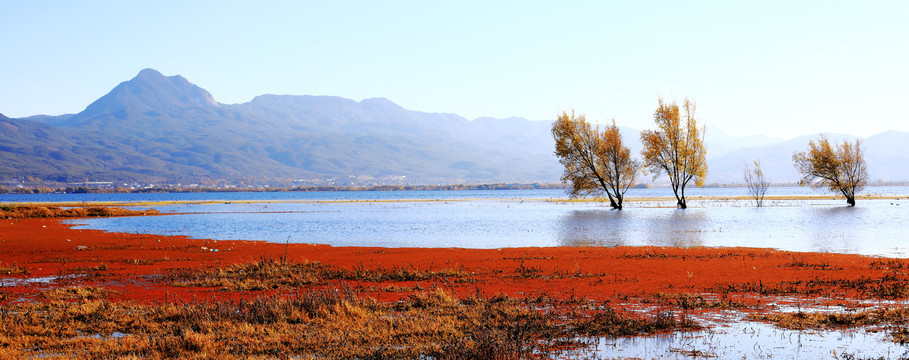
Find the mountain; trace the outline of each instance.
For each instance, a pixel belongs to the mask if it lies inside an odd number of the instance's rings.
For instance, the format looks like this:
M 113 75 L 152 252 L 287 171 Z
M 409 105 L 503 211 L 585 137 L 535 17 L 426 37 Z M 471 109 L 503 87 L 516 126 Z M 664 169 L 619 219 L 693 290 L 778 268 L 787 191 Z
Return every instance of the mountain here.
M 760 159 L 762 168 L 771 181 L 778 183 L 793 183 L 798 181 L 799 175 L 793 166 L 792 156 L 795 151 L 807 151 L 809 142 L 818 138 L 818 135 L 809 135 L 768 145 L 742 148 L 711 159 L 709 165 L 708 183 L 743 183 L 743 168 L 746 161 L 750 167 L 752 161 Z M 887 131 L 862 140 L 868 172 L 871 181 L 902 181 L 909 180 L 909 169 L 905 166 L 909 161 L 909 132 Z M 857 137 L 841 134 L 825 134 L 832 144 L 841 143 L 845 140 L 854 141 Z M 708 153 L 712 150 L 708 147 Z
M 872 179 L 891 180 L 902 180 L 909 179 L 909 168 L 905 165 L 909 164 L 909 132 L 887 131 L 872 136 L 865 139 L 863 143 L 866 149 L 866 158 L 868 167 L 869 175 Z
M 18 182 L 29 177 L 55 182 L 103 181 L 152 183 L 194 183 L 223 180 L 233 183 L 290 184 L 292 180 L 340 184 L 401 183 L 418 184 L 470 182 L 557 182 L 562 170 L 554 155 L 549 121 L 532 121 L 521 118 L 480 118 L 469 120 L 457 115 L 408 110 L 383 97 L 358 101 L 330 96 L 261 95 L 243 104 L 219 104 L 209 92 L 180 76 L 165 76 L 152 69 L 143 69 L 135 78 L 121 83 L 78 113 L 55 116 L 38 115 L 14 120 L 0 114 L 0 183 Z M 743 164 L 760 158 L 765 173 L 775 182 L 793 182 L 799 179 L 791 163 L 792 152 L 805 149 L 814 135 L 784 141 L 763 136 L 735 137 L 712 127 L 706 130 L 709 172 L 706 183 L 742 183 Z M 890 131 L 864 139 L 869 172 L 873 180 L 909 181 L 909 133 Z M 638 159 L 641 147 L 638 129 L 619 127 L 625 141 Z M 843 135 L 829 135 L 831 141 L 850 137 Z M 651 176 L 640 176 L 641 181 L 651 183 Z
M 705 134 L 705 145 L 708 149 L 708 157 L 713 158 L 717 158 L 739 149 L 750 147 L 758 147 L 782 142 L 782 140 L 763 135 L 754 135 L 746 137 L 739 137 L 729 135 L 715 127 L 707 127 Z
M 361 179 L 392 177 L 409 183 L 466 182 L 515 182 L 556 181 L 561 170 L 553 154 L 549 123 L 516 118 L 468 120 L 456 115 L 419 112 L 405 109 L 384 98 L 367 99 L 359 102 L 338 97 L 314 96 L 261 95 L 247 103 L 230 105 L 217 103 L 207 91 L 178 76 L 165 76 L 152 69 L 144 69 L 134 78 L 121 84 L 77 114 L 56 117 L 36 116 L 20 119 L 0 118 L 0 125 L 16 131 L 3 131 L 0 153 L 0 179 L 32 177 L 56 181 L 194 182 L 219 179 L 231 181 L 265 182 L 275 178 L 298 179 L 334 179 L 341 182 Z
M 745 137 L 730 136 L 715 128 L 708 128 L 705 137 L 705 144 L 707 148 L 708 171 L 706 184 L 744 184 L 743 170 L 746 163 L 753 168 L 753 161 L 760 160 L 763 172 L 775 183 L 794 183 L 799 180 L 799 176 L 792 163 L 793 152 L 807 150 L 809 142 L 818 138 L 818 135 L 807 135 L 788 140 L 782 140 L 761 135 Z M 909 167 L 904 165 L 909 163 L 909 132 L 887 131 L 862 140 L 870 181 L 892 181 L 897 182 L 909 180 Z M 619 127 L 624 141 L 634 155 L 639 159 L 642 146 L 639 137 L 640 130 L 629 128 Z M 842 134 L 825 134 L 832 144 L 840 143 L 845 140 L 854 141 L 858 137 Z M 639 176 L 639 182 L 662 185 L 668 183 L 663 174 L 655 179 L 651 176 Z
M 30 116 L 23 119 L 28 120 L 55 125 L 59 125 L 65 122 L 71 118 L 75 114 L 65 114 L 63 115 L 56 116 L 42 115 L 38 115 Z

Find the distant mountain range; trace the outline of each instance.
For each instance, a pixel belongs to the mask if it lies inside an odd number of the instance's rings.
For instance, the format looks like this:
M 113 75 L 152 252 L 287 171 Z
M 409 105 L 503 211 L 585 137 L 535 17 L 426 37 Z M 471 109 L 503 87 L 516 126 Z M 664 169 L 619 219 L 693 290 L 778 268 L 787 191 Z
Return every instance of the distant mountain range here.
M 178 76 L 166 77 L 153 69 L 144 69 L 134 78 L 119 85 L 78 114 L 58 116 L 35 116 L 22 119 L 1 118 L 0 178 L 28 176 L 62 182 L 88 181 L 193 182 L 221 179 L 233 182 L 261 183 L 281 179 L 310 179 L 315 182 L 329 178 L 341 183 L 396 182 L 416 183 L 461 182 L 525 182 L 558 180 L 559 164 L 553 156 L 548 123 L 521 119 L 478 119 L 470 121 L 453 114 L 435 114 L 407 110 L 381 97 L 358 102 L 338 97 L 261 95 L 247 103 L 231 105 L 217 103 L 207 91 Z
M 0 114 L 0 181 L 13 182 L 31 178 L 64 183 L 92 181 L 175 183 L 196 183 L 221 180 L 233 183 L 268 183 L 293 181 L 344 184 L 396 183 L 421 184 L 471 182 L 557 182 L 562 169 L 553 154 L 550 121 L 532 121 L 521 118 L 468 120 L 455 114 L 430 113 L 407 110 L 384 98 L 367 99 L 359 102 L 339 97 L 319 96 L 261 95 L 244 104 L 220 104 L 205 90 L 178 76 L 167 77 L 152 69 L 144 69 L 134 78 L 122 83 L 77 114 L 10 119 Z M 798 179 L 791 164 L 792 151 L 805 148 L 813 136 L 786 141 L 760 136 L 744 138 L 729 136 L 708 127 L 707 140 L 710 171 L 707 183 L 741 183 L 743 162 L 760 158 L 771 180 L 784 183 Z M 887 132 L 866 139 L 869 170 L 873 179 L 908 180 L 909 133 Z M 633 152 L 640 153 L 638 130 L 621 128 Z
M 773 182 L 796 182 L 799 176 L 791 161 L 793 152 L 807 150 L 809 142 L 819 137 L 815 134 L 759 146 L 741 148 L 724 155 L 711 158 L 708 154 L 710 170 L 709 181 L 723 183 L 742 182 L 744 160 L 750 165 L 752 160 L 760 159 L 763 169 Z M 870 181 L 888 181 L 901 182 L 909 179 L 909 132 L 887 131 L 862 139 Z M 826 134 L 832 144 L 838 144 L 845 140 L 852 141 L 859 137 L 841 134 Z

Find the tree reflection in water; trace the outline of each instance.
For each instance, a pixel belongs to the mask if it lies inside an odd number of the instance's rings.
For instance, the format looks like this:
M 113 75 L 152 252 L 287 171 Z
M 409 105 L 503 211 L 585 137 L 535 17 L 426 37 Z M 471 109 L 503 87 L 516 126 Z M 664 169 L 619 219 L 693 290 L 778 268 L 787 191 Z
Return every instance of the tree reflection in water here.
M 563 246 L 640 246 L 644 245 L 653 246 L 689 247 L 704 246 L 704 233 L 710 231 L 706 212 L 700 209 L 658 209 L 659 212 L 647 211 L 652 209 L 636 209 L 636 211 L 617 211 L 600 209 L 570 211 L 559 220 L 558 243 Z

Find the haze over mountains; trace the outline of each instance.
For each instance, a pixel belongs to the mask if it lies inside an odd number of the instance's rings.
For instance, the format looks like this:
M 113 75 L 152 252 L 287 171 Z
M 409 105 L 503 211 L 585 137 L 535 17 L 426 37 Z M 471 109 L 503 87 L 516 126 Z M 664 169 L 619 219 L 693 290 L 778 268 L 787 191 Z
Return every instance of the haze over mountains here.
M 205 90 L 178 76 L 167 77 L 152 69 L 144 69 L 134 78 L 122 83 L 77 114 L 57 116 L 40 115 L 14 120 L 0 114 L 0 181 L 21 181 L 28 177 L 64 183 L 87 181 L 194 183 L 222 180 L 232 183 L 259 184 L 300 180 L 304 183 L 365 184 L 384 183 L 413 184 L 507 182 L 557 182 L 562 169 L 554 155 L 549 121 L 532 121 L 520 118 L 468 120 L 457 115 L 409 111 L 384 98 L 371 98 L 359 102 L 338 97 L 319 96 L 262 95 L 242 104 L 220 104 Z M 760 136 L 741 138 L 727 136 L 706 124 L 709 168 L 708 183 L 741 183 L 743 162 L 760 158 L 767 174 L 776 182 L 791 182 L 798 178 L 791 164 L 792 151 L 804 149 L 814 135 L 787 141 Z M 909 179 L 909 169 L 902 165 L 909 161 L 909 133 L 890 131 L 864 140 L 871 178 L 894 181 Z M 639 154 L 638 130 L 623 128 L 624 137 L 635 154 Z
M 514 119 L 477 119 L 472 122 L 453 114 L 435 114 L 406 110 L 386 99 L 376 98 L 358 102 L 338 97 L 261 95 L 247 103 L 231 105 L 217 103 L 208 92 L 179 76 L 166 77 L 152 69 L 144 69 L 134 78 L 119 85 L 78 114 L 53 117 L 37 116 L 21 119 L 0 119 L 4 128 L 0 150 L 0 172 L 4 178 L 30 176 L 63 182 L 88 181 L 192 182 L 221 179 L 236 182 L 262 183 L 276 178 L 320 181 L 331 178 L 341 183 L 370 181 L 419 183 L 458 182 L 515 182 L 552 181 L 558 179 L 558 163 L 552 156 L 548 123 Z

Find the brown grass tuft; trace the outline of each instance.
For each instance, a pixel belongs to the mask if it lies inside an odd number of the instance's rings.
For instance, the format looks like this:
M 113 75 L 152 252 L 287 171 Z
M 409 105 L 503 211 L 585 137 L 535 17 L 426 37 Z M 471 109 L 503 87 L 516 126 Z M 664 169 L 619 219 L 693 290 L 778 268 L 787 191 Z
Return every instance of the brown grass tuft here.
M 658 312 L 655 316 L 648 316 L 633 315 L 619 312 L 606 306 L 606 309 L 593 315 L 589 318 L 578 323 L 577 328 L 578 333 L 590 336 L 623 336 L 662 333 L 677 330 L 684 330 L 688 331 L 702 329 L 683 312 L 678 314 L 670 310 Z
M 3 265 L 5 266 L 0 266 L 0 275 L 13 275 L 22 274 L 26 273 L 26 270 L 18 265 Z
M 14 219 L 33 218 L 66 218 L 89 217 L 106 217 L 129 216 L 156 215 L 161 214 L 156 210 L 152 209 L 144 210 L 130 210 L 121 208 L 96 206 L 90 207 L 84 207 L 66 208 L 43 206 L 0 206 L 0 218 Z
M 105 297 L 113 291 L 107 289 L 88 286 L 78 286 L 74 287 L 66 287 L 50 290 L 42 293 L 43 297 L 48 300 L 90 300 L 101 299 Z
M 162 279 L 172 285 L 182 287 L 215 287 L 232 290 L 261 290 L 297 288 L 303 286 L 320 285 L 332 280 L 341 280 L 375 282 L 386 282 L 390 281 L 405 282 L 437 280 L 437 281 L 472 282 L 465 271 L 450 269 L 432 271 L 422 270 L 411 267 L 380 268 L 374 269 L 358 266 L 351 270 L 326 265 L 319 262 L 301 261 L 303 262 L 285 261 L 264 258 L 250 263 L 231 265 L 225 268 L 214 268 L 203 271 L 192 271 L 188 270 L 176 271 Z
M 909 320 L 909 308 L 905 307 L 886 308 L 847 313 L 827 312 L 802 312 L 761 315 L 751 315 L 752 320 L 768 322 L 780 327 L 794 330 L 817 329 L 836 329 L 873 326 L 886 326 L 891 328 L 891 339 L 902 344 L 909 342 L 909 331 L 905 326 Z
M 682 293 L 658 293 L 655 297 L 665 305 L 673 305 L 684 310 L 701 309 L 733 309 L 756 308 L 757 304 L 749 304 L 741 300 L 732 299 L 727 292 L 716 298 L 709 295 Z

